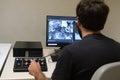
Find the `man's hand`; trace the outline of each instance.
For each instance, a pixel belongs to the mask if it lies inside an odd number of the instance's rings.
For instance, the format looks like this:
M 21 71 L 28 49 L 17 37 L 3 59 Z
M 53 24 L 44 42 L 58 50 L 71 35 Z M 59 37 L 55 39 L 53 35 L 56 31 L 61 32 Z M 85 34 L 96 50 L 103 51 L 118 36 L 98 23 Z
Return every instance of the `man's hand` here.
M 32 60 L 28 68 L 29 74 L 33 75 L 34 76 L 36 80 L 45 80 L 45 77 L 41 70 L 40 64 L 36 62 L 33 60 Z

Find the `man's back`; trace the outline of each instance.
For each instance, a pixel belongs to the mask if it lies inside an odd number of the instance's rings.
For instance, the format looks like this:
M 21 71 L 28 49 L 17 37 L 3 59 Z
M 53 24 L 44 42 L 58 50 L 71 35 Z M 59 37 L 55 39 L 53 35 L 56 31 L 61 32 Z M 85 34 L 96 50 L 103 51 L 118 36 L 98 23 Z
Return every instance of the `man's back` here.
M 90 80 L 91 77 L 97 68 L 104 64 L 117 61 L 120 61 L 120 44 L 100 34 L 97 34 L 93 35 L 88 35 L 85 37 L 84 37 L 82 41 L 71 45 L 64 48 L 61 53 L 62 53 L 62 54 L 58 61 L 58 64 L 54 73 L 53 74 L 53 80 L 54 80 L 56 77 L 56 80 Z M 59 79 L 57 79 L 58 78 L 59 76 Z M 57 75 L 58 74 L 60 75 Z
M 54 71 L 52 76 L 52 80 L 90 80 L 92 76 L 96 69 L 103 65 L 107 63 L 118 61 L 120 61 L 120 44 L 111 39 L 108 38 L 100 34 L 103 29 L 109 12 L 109 8 L 104 2 L 104 0 L 80 0 L 80 1 L 76 8 L 77 24 L 78 31 L 80 35 L 82 38 L 83 39 L 79 42 L 66 47 L 60 52 L 61 55 L 57 62 L 56 67 Z M 40 66 L 34 64 L 36 64 L 35 62 L 31 62 L 31 64 L 29 68 L 29 72 L 38 79 L 43 78 L 45 78 L 46 79 L 42 73 L 40 72 L 36 72 L 39 71 Z M 35 67 L 37 66 L 37 68 Z

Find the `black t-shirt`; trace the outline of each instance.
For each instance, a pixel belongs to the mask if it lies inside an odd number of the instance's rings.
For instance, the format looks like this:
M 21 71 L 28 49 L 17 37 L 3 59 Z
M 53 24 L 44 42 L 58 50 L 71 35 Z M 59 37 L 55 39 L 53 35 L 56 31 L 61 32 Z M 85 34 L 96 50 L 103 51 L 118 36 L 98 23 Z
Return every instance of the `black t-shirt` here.
M 84 37 L 81 41 L 70 45 L 63 48 L 59 54 L 61 54 L 60 58 L 58 59 L 56 67 L 51 78 L 53 79 L 51 80 L 90 80 L 93 74 L 97 68 L 98 68 L 104 64 L 117 61 L 120 61 L 120 44 L 117 42 L 107 37 L 100 34 L 94 34 L 92 35 L 88 35 Z

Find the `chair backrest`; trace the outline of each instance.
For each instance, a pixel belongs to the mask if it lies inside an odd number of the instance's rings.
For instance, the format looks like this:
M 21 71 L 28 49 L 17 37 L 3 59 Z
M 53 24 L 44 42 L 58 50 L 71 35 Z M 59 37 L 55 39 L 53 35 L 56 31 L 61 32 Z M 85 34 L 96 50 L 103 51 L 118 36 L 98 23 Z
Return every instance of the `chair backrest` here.
M 97 69 L 93 75 L 91 79 L 92 80 L 120 80 L 120 62 L 115 62 L 107 64 L 106 64 Z

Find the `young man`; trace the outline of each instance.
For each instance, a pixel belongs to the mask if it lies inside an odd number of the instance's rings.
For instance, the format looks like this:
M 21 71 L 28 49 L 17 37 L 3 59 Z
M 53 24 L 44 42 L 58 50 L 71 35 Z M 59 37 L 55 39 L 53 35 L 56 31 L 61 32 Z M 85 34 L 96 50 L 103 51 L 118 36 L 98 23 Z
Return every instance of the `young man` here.
M 82 34 L 82 40 L 79 42 L 72 44 L 68 46 L 64 47 L 60 53 L 61 55 L 57 62 L 56 68 L 55 69 L 52 75 L 51 79 L 47 79 L 43 74 L 41 71 L 39 64 L 38 65 L 35 61 L 31 61 L 31 63 L 28 69 L 30 74 L 34 76 L 36 79 L 37 80 L 90 80 L 92 76 L 96 69 L 97 69 L 101 66 L 107 63 L 115 62 L 116 61 L 120 61 L 120 44 L 117 42 L 105 36 L 101 33 L 101 31 L 104 27 L 105 22 L 109 12 L 109 7 L 105 4 L 103 0 L 81 0 L 76 9 L 76 13 L 78 18 L 78 27 L 80 34 L 81 36 Z

